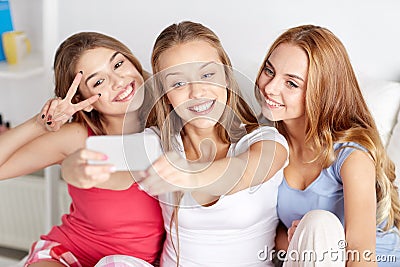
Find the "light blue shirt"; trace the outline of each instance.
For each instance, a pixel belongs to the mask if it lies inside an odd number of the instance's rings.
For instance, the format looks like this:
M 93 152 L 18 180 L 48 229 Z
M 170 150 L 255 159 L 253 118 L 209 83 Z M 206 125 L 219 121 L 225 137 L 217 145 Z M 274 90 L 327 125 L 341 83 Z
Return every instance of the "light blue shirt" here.
M 302 190 L 296 189 L 289 186 L 284 178 L 278 190 L 278 199 L 277 210 L 278 216 L 285 226 L 289 228 L 294 220 L 299 220 L 309 211 L 317 209 L 326 210 L 335 214 L 344 226 L 344 198 L 342 178 L 340 174 L 341 167 L 349 155 L 356 149 L 367 151 L 363 146 L 353 142 L 334 144 L 335 151 L 339 151 L 336 159 L 330 167 L 323 169 L 320 174 L 306 189 Z M 396 255 L 396 262 L 380 262 L 378 266 L 400 266 L 400 238 L 397 232 L 399 231 L 395 228 L 388 232 L 384 233 L 377 227 L 377 245 L 376 247 L 378 255 Z

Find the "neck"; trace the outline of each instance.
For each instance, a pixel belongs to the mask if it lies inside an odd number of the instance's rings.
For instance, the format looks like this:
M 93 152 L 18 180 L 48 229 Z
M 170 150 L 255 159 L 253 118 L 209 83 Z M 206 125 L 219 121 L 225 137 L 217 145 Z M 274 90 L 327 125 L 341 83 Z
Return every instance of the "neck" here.
M 205 129 L 194 129 L 188 125 L 184 127 L 184 133 L 182 136 L 183 143 L 186 155 L 187 158 L 191 160 L 199 160 L 203 159 L 207 161 L 208 157 L 219 157 L 219 154 L 226 154 L 226 148 L 229 147 L 228 144 L 224 144 L 217 134 L 216 127 Z
M 306 146 L 305 141 L 305 121 L 306 120 L 298 118 L 300 119 L 282 121 L 285 128 L 286 134 L 287 132 L 287 138 L 291 147 L 296 147 L 300 148 Z
M 306 128 L 305 123 L 305 119 L 303 118 L 299 119 L 287 121 L 284 121 L 284 126 L 288 136 L 287 135 L 288 142 L 289 140 L 290 157 L 295 157 L 304 161 L 309 161 L 315 157 L 314 153 L 310 147 L 306 144 L 305 137 Z

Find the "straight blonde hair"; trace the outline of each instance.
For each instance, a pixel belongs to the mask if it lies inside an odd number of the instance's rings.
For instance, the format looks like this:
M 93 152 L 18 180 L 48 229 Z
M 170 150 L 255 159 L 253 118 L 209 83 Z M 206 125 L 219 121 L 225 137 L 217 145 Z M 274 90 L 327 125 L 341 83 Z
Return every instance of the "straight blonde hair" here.
M 336 154 L 333 147 L 334 143 L 356 142 L 366 148 L 375 163 L 376 174 L 377 226 L 386 220 L 385 231 L 395 226 L 400 230 L 400 206 L 397 188 L 394 183 L 395 177 L 395 166 L 388 156 L 381 141 L 376 125 L 364 99 L 344 45 L 332 32 L 325 28 L 312 25 L 304 25 L 289 29 L 277 38 L 270 48 L 257 75 L 257 81 L 268 59 L 273 51 L 281 44 L 286 43 L 302 48 L 308 56 L 309 64 L 305 106 L 306 120 L 306 142 L 318 157 L 313 160 L 321 159 L 323 163 L 323 169 L 329 166 L 336 160 Z M 278 121 L 275 126 L 290 142 L 283 121 Z M 257 100 L 262 102 L 262 97 L 256 85 L 255 92 Z
M 160 56 L 167 50 L 178 45 L 194 41 L 204 41 L 211 45 L 218 53 L 221 62 L 224 66 L 225 72 L 228 82 L 228 96 L 227 105 L 221 119 L 222 123 L 217 123 L 218 136 L 225 144 L 235 142 L 241 138 L 246 132 L 250 132 L 259 126 L 256 115 L 242 98 L 239 87 L 234 77 L 231 62 L 227 54 L 223 48 L 219 39 L 213 31 L 199 23 L 185 21 L 180 23 L 170 25 L 162 31 L 156 40 L 153 50 L 151 59 L 153 72 L 154 75 L 161 71 L 159 65 Z M 155 110 L 157 125 L 161 132 L 161 138 L 164 151 L 169 151 L 173 149 L 176 134 L 184 134 L 181 120 L 178 115 L 174 114 L 172 106 L 170 105 L 161 81 L 154 79 L 155 97 L 156 101 L 155 106 Z M 178 217 L 179 205 L 182 195 L 181 193 L 175 193 L 175 197 L 176 205 L 172 214 L 170 225 L 170 230 L 174 222 L 178 242 L 177 247 L 173 244 L 177 258 L 177 266 L 179 266 L 179 246 Z M 246 131 L 243 131 L 243 124 Z M 170 232 L 172 242 L 172 235 Z

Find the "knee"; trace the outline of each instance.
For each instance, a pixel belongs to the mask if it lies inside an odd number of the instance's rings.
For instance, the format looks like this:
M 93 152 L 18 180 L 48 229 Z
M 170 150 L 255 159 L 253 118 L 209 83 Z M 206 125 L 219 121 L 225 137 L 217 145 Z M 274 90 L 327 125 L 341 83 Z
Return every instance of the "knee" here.
M 343 228 L 343 227 L 338 218 L 338 217 L 331 212 L 324 210 L 312 210 L 305 214 L 301 220 L 300 224 L 306 224 L 308 229 L 309 228 L 314 229 L 314 230 L 323 228 L 328 230 L 334 228 Z
M 120 255 L 112 255 L 110 256 L 106 256 L 101 259 L 95 266 L 96 267 L 116 267 L 114 266 L 123 267 L 153 267 L 152 265 L 141 259 L 132 256 Z

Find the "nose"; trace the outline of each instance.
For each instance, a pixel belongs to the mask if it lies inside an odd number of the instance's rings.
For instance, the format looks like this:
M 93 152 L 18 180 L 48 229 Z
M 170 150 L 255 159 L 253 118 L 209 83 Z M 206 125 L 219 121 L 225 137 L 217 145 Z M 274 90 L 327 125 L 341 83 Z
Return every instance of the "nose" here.
M 124 80 L 122 76 L 116 73 L 112 73 L 109 78 L 111 83 L 111 86 L 112 90 L 117 91 L 121 90 L 125 84 Z
M 190 98 L 196 99 L 197 98 L 201 98 L 205 95 L 206 91 L 205 85 L 206 86 L 207 86 L 206 84 L 198 82 L 191 82 L 190 84 L 189 82 Z
M 263 82 L 265 83 L 260 84 L 260 88 L 259 88 L 264 95 L 279 95 L 280 91 L 281 90 L 279 85 L 278 80 L 276 77 L 274 77 L 270 79 Z

